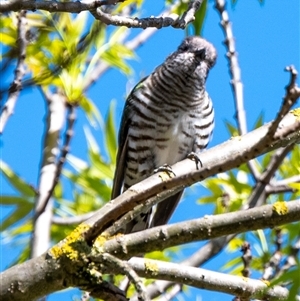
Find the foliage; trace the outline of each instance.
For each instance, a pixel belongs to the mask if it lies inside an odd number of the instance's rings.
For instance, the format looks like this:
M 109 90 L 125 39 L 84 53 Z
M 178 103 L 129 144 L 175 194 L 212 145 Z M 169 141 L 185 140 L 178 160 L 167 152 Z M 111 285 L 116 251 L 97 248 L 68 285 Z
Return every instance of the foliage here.
M 95 211 L 108 202 L 110 197 L 116 159 L 117 141 L 117 133 L 115 121 L 115 102 L 111 102 L 108 114 L 104 122 L 96 104 L 89 98 L 87 92 L 94 80 L 98 79 L 107 69 L 114 68 L 127 77 L 134 73 L 128 61 L 136 58 L 135 52 L 123 43 L 130 31 L 124 27 L 112 29 L 88 17 L 87 11 L 76 15 L 67 13 L 52 13 L 41 11 L 27 13 L 27 43 L 25 60 L 26 74 L 22 82 L 24 89 L 31 87 L 40 90 L 44 96 L 55 91 L 64 95 L 68 103 L 82 109 L 91 126 L 85 128 L 87 151 L 86 161 L 69 153 L 62 174 L 52 196 L 54 203 L 53 213 L 56 218 L 65 219 L 74 216 L 79 216 Z M 14 195 L 1 195 L 1 206 L 9 206 L 10 210 L 1 223 L 2 241 L 8 244 L 21 246 L 22 250 L 15 262 L 22 262 L 29 258 L 30 235 L 32 231 L 34 203 L 38 193 L 34 187 L 14 171 L 5 162 L 1 161 L 0 168 L 3 176 L 13 188 Z M 280 265 L 284 265 L 291 253 L 291 248 L 299 237 L 299 223 L 293 223 L 271 230 L 259 230 L 252 232 L 238 234 L 231 240 L 226 249 L 227 254 L 233 255 L 220 269 L 240 276 L 244 267 L 238 252 L 245 241 L 252 241 L 253 259 L 251 263 L 252 273 L 260 277 L 278 247 L 278 230 L 284 238 L 284 242 L 280 245 L 281 259 Z M 209 193 L 198 200 L 199 205 L 208 204 L 213 205 L 213 214 L 242 210 L 253 190 L 254 181 L 247 165 L 242 165 L 238 168 L 203 181 L 203 185 Z M 1 57 L 2 64 L 1 71 L 11 80 L 11 65 L 16 64 L 18 57 L 16 42 L 17 38 L 17 13 L 12 12 L 0 18 L 2 52 Z M 300 146 L 296 145 L 280 166 L 272 180 L 278 182 L 300 173 Z M 278 271 L 273 275 L 275 279 L 271 284 L 286 283 L 290 289 L 292 298 L 297 294 L 298 284 L 294 280 L 299 278 L 299 260 L 290 271 L 281 275 Z M 200 10 L 196 14 L 194 22 L 186 29 L 186 33 L 201 34 L 207 10 L 208 1 L 204 0 Z M 267 198 L 267 203 L 292 200 L 300 197 L 300 183 L 291 183 L 292 192 L 276 194 L 270 194 Z M 61 224 L 53 222 L 51 226 L 51 243 L 54 244 L 60 241 L 74 229 L 74 225 Z M 139 14 L 143 6 L 143 1 L 124 1 L 115 6 L 111 13 L 119 14 L 125 9 L 132 9 L 132 17 Z M 148 257 L 167 261 L 172 260 L 181 249 L 177 247 L 161 252 L 153 252 L 145 256 Z M 254 161 L 255 166 L 261 172 L 267 168 L 274 153 L 271 152 Z M 100 124 L 105 150 L 101 149 L 91 129 Z M 238 139 L 238 129 L 229 121 L 224 122 L 232 139 Z M 173 12 L 180 15 L 186 10 L 189 1 L 181 1 L 179 6 L 174 7 Z M 265 121 L 262 113 L 253 128 L 260 127 Z M 1 94 L 7 94 L 9 86 L 1 87 Z M 122 276 L 116 276 L 116 283 L 120 283 L 124 280 Z M 168 6 L 175 1 L 166 1 Z M 153 281 L 146 280 L 145 285 Z

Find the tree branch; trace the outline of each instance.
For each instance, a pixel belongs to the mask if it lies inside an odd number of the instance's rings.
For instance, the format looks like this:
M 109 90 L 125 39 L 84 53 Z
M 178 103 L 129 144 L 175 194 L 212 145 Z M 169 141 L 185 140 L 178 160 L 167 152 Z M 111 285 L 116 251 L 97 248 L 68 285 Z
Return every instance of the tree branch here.
M 18 57 L 17 66 L 16 66 L 14 79 L 9 89 L 8 98 L 2 110 L 0 118 L 0 134 L 2 134 L 9 117 L 13 114 L 14 108 L 22 87 L 22 79 L 25 73 L 25 68 L 24 64 L 26 55 L 26 48 L 27 44 L 26 33 L 26 11 L 20 11 L 18 18 L 18 28 L 17 33 L 18 37 L 17 41 L 18 51 Z M 2 5 L 1 1 L 0 5 Z
M 49 197 L 50 191 L 55 180 L 57 168 L 56 163 L 56 156 L 58 152 L 59 135 L 64 123 L 65 113 L 65 102 L 61 95 L 55 94 L 47 98 L 48 105 L 47 120 L 47 128 L 45 129 L 44 140 L 44 145 L 40 170 L 39 180 L 38 195 L 35 201 L 33 228 L 31 247 L 31 257 L 35 257 L 43 253 L 49 248 L 50 234 L 50 228 L 52 216 L 52 202 L 49 202 Z
M 126 275 L 129 279 L 134 285 L 138 294 L 140 300 L 147 301 L 151 301 L 149 297 L 146 292 L 146 289 L 142 281 L 131 266 L 126 262 L 119 259 L 118 258 L 107 253 L 106 253 L 102 255 L 102 256 L 104 263 L 106 263 L 108 267 L 110 267 L 114 270 L 118 270 L 118 273 L 121 274 Z
M 175 14 L 171 14 L 166 17 L 161 16 L 161 17 L 136 18 L 132 18 L 124 16 L 119 15 L 119 16 L 106 13 L 99 8 L 91 12 L 95 18 L 99 20 L 108 25 L 123 26 L 130 28 L 141 28 L 145 29 L 151 27 L 158 28 L 173 26 L 171 27 L 184 29 L 189 23 L 194 21 L 196 12 L 200 7 L 203 1 L 204 0 L 190 0 L 187 10 L 183 14 L 181 18 Z
M 215 272 L 199 268 L 189 267 L 174 263 L 160 261 L 134 257 L 129 260 L 129 263 L 138 274 L 143 277 L 173 281 L 199 288 L 231 294 L 250 299 L 285 300 L 288 296 L 289 291 L 287 289 L 277 286 L 270 288 L 263 281 L 236 276 Z
M 85 214 L 74 216 L 63 217 L 55 216 L 52 217 L 52 223 L 58 225 L 75 225 L 81 223 L 90 218 L 95 214 L 95 211 L 92 211 Z
M 219 12 L 221 19 L 220 23 L 224 32 L 225 38 L 224 42 L 227 48 L 227 56 L 230 68 L 229 69 L 232 78 L 231 85 L 235 102 L 236 112 L 236 116 L 238 127 L 239 135 L 243 135 L 247 133 L 247 127 L 246 114 L 244 106 L 243 88 L 243 84 L 241 78 L 241 70 L 239 66 L 238 58 L 235 46 L 235 42 L 234 38 L 231 24 L 229 20 L 229 16 L 226 10 L 226 5 L 224 0 L 215 0 L 215 9 Z M 247 163 L 248 167 L 256 180 L 259 176 L 259 172 L 257 169 L 254 161 L 249 160 Z
M 227 56 L 230 68 L 229 68 L 232 80 L 231 79 L 231 84 L 234 98 L 236 107 L 236 115 L 238 126 L 239 134 L 243 135 L 247 133 L 247 129 L 246 114 L 244 106 L 243 91 L 243 86 L 241 78 L 241 69 L 240 69 L 236 50 L 235 46 L 235 42 L 232 28 L 228 13 L 226 10 L 226 5 L 224 0 L 215 0 L 215 6 L 216 10 L 220 13 L 221 22 L 220 23 L 224 32 L 225 38 L 224 42 L 226 46 L 227 50 Z
M 229 235 L 210 240 L 190 257 L 181 262 L 182 265 L 191 266 L 197 267 L 202 265 L 223 250 L 224 246 L 236 235 Z M 167 291 L 171 286 L 175 291 L 175 287 L 177 287 L 177 291 L 180 289 L 182 285 L 171 281 L 157 280 L 156 281 L 147 286 L 147 292 L 151 299 L 153 299 L 161 295 L 161 293 Z M 136 294 L 130 301 L 138 301 Z
M 275 120 L 273 121 L 268 133 L 270 136 L 273 135 L 278 135 L 276 132 L 278 128 L 278 125 L 280 128 L 280 124 L 285 115 L 289 113 L 289 111 L 294 104 L 295 104 L 297 100 L 300 96 L 300 90 L 296 83 L 298 73 L 294 66 L 289 66 L 284 69 L 290 73 L 290 81 L 288 85 L 286 87 L 286 93 L 283 99 L 283 101 L 280 109 Z M 287 132 L 288 133 L 295 130 L 293 128 L 289 128 Z M 279 134 L 281 136 L 287 134 L 284 132 L 283 134 Z
M 56 164 L 55 173 L 53 181 L 51 184 L 50 188 L 49 188 L 47 196 L 45 196 L 44 201 L 36 210 L 36 214 L 38 215 L 42 213 L 47 205 L 47 204 L 50 199 L 59 180 L 63 165 L 65 163 L 67 154 L 69 153 L 70 142 L 72 137 L 73 137 L 73 128 L 76 118 L 76 116 L 75 105 L 69 104 L 67 104 L 67 127 L 65 132 L 65 136 L 64 143 L 61 150 L 59 158 Z
M 28 10 L 34 11 L 39 10 L 43 10 L 51 12 L 60 12 L 79 13 L 83 11 L 88 11 L 93 10 L 103 5 L 106 5 L 108 1 L 102 1 L 98 0 L 90 2 L 84 2 L 76 1 L 70 2 L 46 1 L 27 1 L 0 1 L 0 13 L 6 13 L 11 11 Z M 120 1 L 113 1 L 116 2 L 122 2 Z
M 74 240 L 81 233 L 76 230 L 64 240 L 65 245 L 61 247 L 62 253 L 58 253 L 61 243 L 51 249 L 48 256 L 44 255 L 15 266 L 0 274 L 2 281 L 0 289 L 0 296 L 5 300 L 33 300 L 38 297 L 69 286 L 75 286 L 86 289 L 92 279 L 88 275 L 89 268 L 82 269 L 82 265 L 90 262 L 93 269 L 100 268 L 101 272 L 112 273 L 111 269 L 102 265 L 98 266 L 97 262 L 103 262 L 103 252 L 107 252 L 121 259 L 131 257 L 137 254 L 160 249 L 197 240 L 209 239 L 228 234 L 234 234 L 243 231 L 249 231 L 261 228 L 267 228 L 298 220 L 300 216 L 299 200 L 281 203 L 286 210 L 281 212 L 276 204 L 248 210 L 246 215 L 244 211 L 206 217 L 182 223 L 149 229 L 145 231 L 121 236 L 117 236 L 110 240 L 97 240 L 92 250 L 80 240 Z M 78 260 L 78 252 L 80 252 L 80 260 Z
M 145 253 L 155 250 L 163 250 L 170 247 L 186 243 L 202 240 L 210 239 L 236 233 L 246 232 L 252 230 L 263 229 L 280 225 L 300 220 L 300 204 L 298 199 L 297 201 L 281 202 L 271 205 L 267 205 L 251 209 L 217 215 L 206 216 L 202 218 L 182 222 L 174 224 L 161 226 L 107 240 L 101 247 L 105 252 L 116 255 L 120 259 L 125 259 L 138 254 Z
M 248 203 L 250 208 L 251 208 L 257 205 L 262 205 L 264 202 L 267 196 L 266 190 L 266 186 L 270 183 L 271 179 L 283 160 L 289 152 L 293 149 L 294 145 L 295 144 L 292 144 L 288 146 L 287 147 L 278 149 L 271 159 L 270 162 L 264 171 L 258 179 L 258 180 L 252 192 Z
M 119 15 L 119 16 L 106 13 L 99 8 L 96 10 L 91 12 L 95 19 L 99 20 L 105 24 L 110 25 L 121 26 L 125 26 L 129 28 L 141 28 L 145 29 L 150 27 L 159 28 L 172 26 L 173 27 L 178 27 L 179 16 L 175 14 L 172 14 L 166 17 L 159 17 L 137 18 L 133 18 Z

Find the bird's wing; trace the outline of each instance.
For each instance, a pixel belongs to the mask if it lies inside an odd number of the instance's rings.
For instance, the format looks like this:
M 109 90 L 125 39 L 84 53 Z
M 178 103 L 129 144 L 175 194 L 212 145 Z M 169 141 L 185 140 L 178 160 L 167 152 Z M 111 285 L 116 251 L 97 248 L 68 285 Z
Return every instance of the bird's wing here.
M 158 204 L 157 205 L 155 212 L 151 221 L 150 228 L 162 225 L 167 224 L 179 202 L 183 193 L 183 190 L 176 194 L 164 200 Z
M 128 145 L 128 130 L 134 113 L 133 106 L 133 96 L 136 91 L 140 88 L 147 77 L 145 77 L 135 86 L 127 98 L 124 108 L 121 122 L 119 131 L 118 142 L 119 143 L 116 161 L 116 168 L 114 178 L 113 186 L 112 190 L 111 199 L 115 198 L 121 194 L 124 180 L 124 176 L 126 164 L 127 151 Z

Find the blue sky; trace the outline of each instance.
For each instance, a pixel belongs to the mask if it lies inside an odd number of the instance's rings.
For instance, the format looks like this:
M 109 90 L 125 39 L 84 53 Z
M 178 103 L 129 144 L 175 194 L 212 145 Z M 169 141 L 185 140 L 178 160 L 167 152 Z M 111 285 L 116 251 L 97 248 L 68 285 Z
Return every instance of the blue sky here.
M 244 87 L 244 98 L 247 117 L 248 129 L 252 127 L 261 112 L 265 113 L 265 121 L 269 121 L 274 118 L 280 106 L 284 92 L 284 88 L 289 79 L 288 73 L 284 71 L 284 67 L 293 63 L 300 72 L 299 21 L 300 9 L 299 0 L 279 1 L 272 1 L 268 0 L 262 5 L 257 1 L 240 1 L 235 5 L 228 4 L 228 11 L 232 23 Z M 10 119 L 1 138 L 1 158 L 15 171 L 36 187 L 43 130 L 43 125 L 45 113 L 45 105 L 38 91 L 30 89 L 23 91 L 15 109 L 15 113 Z M 98 106 L 103 116 L 106 114 L 110 101 L 115 98 L 117 104 L 115 118 L 119 124 L 125 98 L 128 93 L 128 87 L 132 87 L 142 77 L 150 73 L 159 64 L 164 60 L 167 55 L 174 51 L 184 37 L 185 31 L 166 28 L 159 31 L 137 51 L 138 60 L 129 62 L 135 71 L 128 83 L 128 78 L 114 70 L 108 72 L 88 91 L 88 95 Z M 224 120 L 235 122 L 235 112 L 228 70 L 228 64 L 225 56 L 224 37 L 218 13 L 213 9 L 213 2 L 210 0 L 203 33 L 204 37 L 215 45 L 218 51 L 218 58 L 217 63 L 210 73 L 207 84 L 207 89 L 214 103 L 216 118 L 216 126 L 210 147 L 230 138 L 224 125 Z M 172 222 L 198 217 L 211 212 L 211 207 L 195 205 L 195 199 L 188 197 L 183 200 L 172 218 Z M 71 145 L 73 154 L 86 160 L 86 144 L 82 127 L 88 123 L 82 112 L 78 112 L 78 117 L 75 128 L 75 135 Z M 16 255 L 15 247 L 3 244 L 1 248 L 1 258 L 0 267 L 2 271 L 7 265 Z M 196 296 L 208 300 L 218 300 L 221 295 L 198 290 L 190 289 L 186 300 L 196 300 Z M 142 13 L 145 16 L 158 14 L 163 7 L 163 1 L 157 1 L 155 7 L 149 2 Z M 223 253 L 203 267 L 217 270 L 228 254 Z M 55 294 L 48 300 L 72 300 L 73 292 L 68 291 L 62 294 Z M 12 188 L 1 178 L 1 194 L 14 194 Z M 178 254 L 178 260 L 183 259 L 183 255 L 188 255 L 192 251 L 188 246 L 182 253 Z M 94 137 L 99 137 L 99 142 L 102 146 L 100 130 L 93 130 Z M 198 185 L 193 189 L 202 194 L 202 188 Z M 222 296 L 223 300 L 232 300 L 231 296 Z M 1 210 L 2 216 L 6 214 L 7 210 Z M 133 35 L 141 30 L 132 30 Z

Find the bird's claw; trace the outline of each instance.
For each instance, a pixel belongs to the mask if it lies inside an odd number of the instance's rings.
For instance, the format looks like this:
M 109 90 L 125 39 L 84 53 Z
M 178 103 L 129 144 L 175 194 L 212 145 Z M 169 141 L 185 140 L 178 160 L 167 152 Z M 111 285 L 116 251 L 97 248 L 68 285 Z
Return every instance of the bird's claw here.
M 198 169 L 199 171 L 199 162 L 200 164 L 200 168 L 204 167 L 203 166 L 203 165 L 199 156 L 199 155 L 193 152 L 192 152 L 188 154 L 187 158 L 189 158 L 191 160 L 195 161 L 197 171 Z
M 156 169 L 154 169 L 154 173 L 163 172 L 167 173 L 169 176 L 170 177 L 175 177 L 176 175 L 173 171 L 171 166 L 167 164 L 165 164 L 161 166 Z

